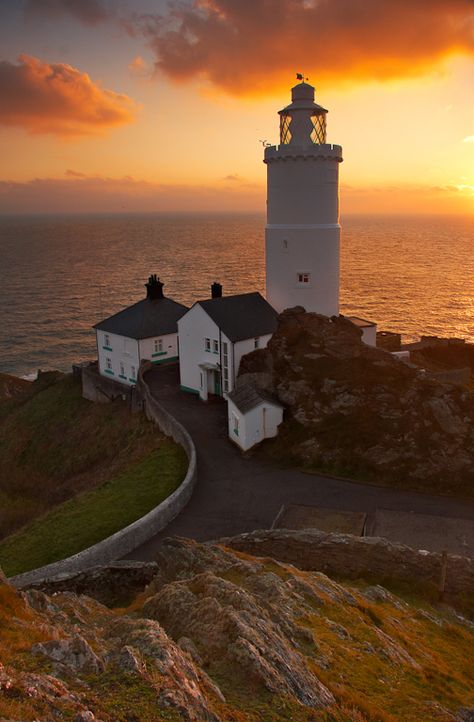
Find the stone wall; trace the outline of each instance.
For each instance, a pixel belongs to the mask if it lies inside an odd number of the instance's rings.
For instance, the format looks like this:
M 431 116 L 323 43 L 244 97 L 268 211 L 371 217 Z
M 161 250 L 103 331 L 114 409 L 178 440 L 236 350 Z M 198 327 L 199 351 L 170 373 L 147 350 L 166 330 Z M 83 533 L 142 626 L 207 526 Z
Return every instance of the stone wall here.
M 145 363 L 140 370 L 137 385 L 138 393 L 144 404 L 147 417 L 155 422 L 166 435 L 171 437 L 184 448 L 189 462 L 187 473 L 182 483 L 172 494 L 146 515 L 102 541 L 68 558 L 13 577 L 10 581 L 17 587 L 30 586 L 60 574 L 78 572 L 92 567 L 105 565 L 123 557 L 147 541 L 164 528 L 184 507 L 191 497 L 197 477 L 196 462 L 196 452 L 193 441 L 185 428 L 153 398 L 146 383 L 143 379 L 143 374 L 149 367 Z
M 375 537 L 360 537 L 309 530 L 274 530 L 253 532 L 218 541 L 233 549 L 256 556 L 273 558 L 286 563 L 290 563 L 303 570 L 319 571 L 345 579 L 369 578 L 375 577 L 383 583 L 383 579 L 408 583 L 423 583 L 438 586 L 441 578 L 442 560 L 441 554 L 416 550 Z M 445 597 L 474 596 L 474 559 L 452 555 L 447 555 L 445 587 Z
M 72 592 L 78 595 L 85 594 L 109 606 L 127 606 L 138 594 L 142 592 L 157 574 L 159 570 L 157 562 L 144 562 L 129 560 L 120 560 L 104 566 L 93 567 L 80 572 L 64 573 L 30 585 L 29 588 L 39 589 L 49 595 L 67 591 Z
M 88 400 L 99 403 L 109 403 L 115 399 L 120 398 L 129 405 L 132 411 L 138 411 L 141 407 L 140 398 L 136 386 L 125 385 L 112 378 L 108 378 L 99 374 L 97 362 L 90 363 L 92 364 L 72 367 L 77 378 L 79 369 L 82 385 L 82 397 Z

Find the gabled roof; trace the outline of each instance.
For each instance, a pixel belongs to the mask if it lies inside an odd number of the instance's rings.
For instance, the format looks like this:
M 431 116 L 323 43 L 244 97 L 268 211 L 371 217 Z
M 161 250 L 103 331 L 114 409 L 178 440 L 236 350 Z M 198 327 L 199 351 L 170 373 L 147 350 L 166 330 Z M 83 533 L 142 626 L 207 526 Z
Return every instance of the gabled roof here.
M 264 391 L 251 384 L 245 384 L 237 387 L 228 394 L 228 398 L 232 401 L 239 411 L 243 413 L 247 412 L 262 404 L 267 403 L 279 408 L 284 408 L 281 404 Z
M 231 342 L 235 342 L 274 333 L 277 327 L 277 313 L 269 303 L 257 292 L 245 294 L 215 298 L 197 302 L 204 310 Z
M 177 321 L 188 311 L 187 307 L 168 298 L 150 299 L 146 298 L 126 308 L 112 316 L 94 325 L 94 329 L 133 339 L 143 339 L 177 332 Z

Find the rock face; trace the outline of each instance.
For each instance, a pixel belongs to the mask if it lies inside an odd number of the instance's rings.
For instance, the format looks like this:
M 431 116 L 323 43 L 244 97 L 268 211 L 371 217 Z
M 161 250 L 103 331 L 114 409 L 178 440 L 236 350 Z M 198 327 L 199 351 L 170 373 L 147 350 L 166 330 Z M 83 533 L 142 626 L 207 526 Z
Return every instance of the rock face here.
M 74 720 L 78 722 L 286 722 L 331 722 L 385 722 L 431 720 L 458 722 L 469 719 L 474 705 L 471 656 L 474 624 L 453 609 L 430 606 L 427 601 L 409 602 L 378 585 L 359 582 L 353 587 L 336 582 L 321 572 L 305 571 L 266 556 L 257 558 L 243 551 L 246 544 L 260 554 L 292 546 L 284 532 L 277 532 L 287 540 L 261 533 L 226 541 L 236 549 L 216 544 L 200 544 L 182 539 L 165 540 L 157 560 L 154 577 L 127 608 L 110 609 L 90 597 L 63 590 L 49 596 L 37 588 L 20 593 L 0 579 L 0 720 Z M 305 534 L 292 545 L 296 562 L 306 545 L 308 558 L 316 559 L 318 541 Z M 90 576 L 93 591 L 97 594 L 101 577 L 98 569 Z M 104 586 L 110 582 L 110 572 L 104 569 Z M 84 575 L 77 584 L 86 585 Z
M 238 382 L 251 380 L 274 393 L 287 409 L 287 415 L 273 452 L 283 459 L 309 467 L 326 469 L 334 473 L 371 479 L 423 489 L 474 495 L 474 393 L 429 379 L 423 371 L 409 367 L 386 352 L 362 343 L 360 330 L 343 317 L 327 318 L 295 307 L 280 315 L 278 328 L 266 349 L 258 350 L 242 358 Z

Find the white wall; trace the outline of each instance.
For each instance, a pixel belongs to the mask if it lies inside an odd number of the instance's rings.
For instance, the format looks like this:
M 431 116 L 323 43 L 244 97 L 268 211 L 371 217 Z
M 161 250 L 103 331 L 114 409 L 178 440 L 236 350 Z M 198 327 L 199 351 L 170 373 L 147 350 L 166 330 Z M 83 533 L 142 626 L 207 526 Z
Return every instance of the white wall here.
M 256 444 L 267 438 L 275 437 L 278 432 L 278 425 L 282 422 L 283 416 L 283 409 L 272 404 L 265 402 L 244 414 L 228 398 L 228 430 L 229 438 L 243 450 L 245 451 L 251 448 Z M 235 419 L 238 418 L 238 435 L 235 431 Z
M 149 360 L 154 364 L 160 363 L 178 358 L 178 333 L 171 334 L 139 340 L 139 346 L 140 358 L 143 359 Z M 155 352 L 155 341 L 162 341 L 162 351 Z
M 266 295 L 269 302 L 278 312 L 296 305 L 301 305 L 308 311 L 313 311 L 330 316 L 339 314 L 339 274 L 340 236 L 338 191 L 339 179 L 338 165 L 342 158 L 342 147 L 324 144 L 297 148 L 290 146 L 269 147 L 265 151 L 265 162 L 267 166 L 266 283 Z M 308 273 L 312 276 L 309 284 L 300 284 L 297 279 L 298 273 Z
M 201 386 L 201 372 L 203 376 L 203 383 L 206 383 L 205 375 L 198 366 L 203 363 L 217 364 L 221 362 L 220 355 L 220 347 L 218 353 L 213 352 L 213 342 L 217 341 L 219 345 L 219 330 L 217 326 L 199 304 L 195 304 L 178 322 L 179 347 L 180 381 L 181 387 L 185 390 L 199 393 Z M 211 343 L 210 351 L 205 350 L 205 338 L 209 338 Z
M 253 351 L 257 348 L 265 348 L 271 337 L 271 333 L 263 336 L 258 337 L 258 346 L 255 346 L 255 338 L 248 339 L 241 341 L 235 343 L 234 348 L 235 370 L 234 379 L 236 379 L 238 375 L 240 363 L 243 356 Z
M 126 385 L 131 385 L 135 383 L 140 361 L 138 343 L 135 339 L 131 339 L 98 330 L 96 332 L 98 353 L 99 369 L 100 374 L 107 377 L 112 378 Z M 111 369 L 107 369 L 107 359 L 111 360 Z M 123 363 L 124 374 L 121 374 L 120 362 Z M 132 375 L 133 366 L 135 369 L 135 376 Z M 109 344 L 106 343 L 106 337 L 108 337 Z
M 100 374 L 114 379 L 123 384 L 131 385 L 136 382 L 140 360 L 150 360 L 153 364 L 176 358 L 178 354 L 177 341 L 178 337 L 177 333 L 158 337 L 156 339 L 162 339 L 163 352 L 155 354 L 154 349 L 154 338 L 143 339 L 139 341 L 132 339 L 98 330 L 96 331 L 97 339 L 99 367 Z M 112 369 L 107 369 L 107 357 L 111 360 Z M 123 366 L 124 374 L 121 374 L 121 362 Z M 107 349 L 106 338 L 108 336 L 109 344 Z M 131 373 L 135 368 L 135 376 Z
M 372 346 L 376 346 L 376 342 L 377 326 L 373 325 L 374 326 L 363 327 L 361 328 L 362 332 L 362 341 L 366 344 Z

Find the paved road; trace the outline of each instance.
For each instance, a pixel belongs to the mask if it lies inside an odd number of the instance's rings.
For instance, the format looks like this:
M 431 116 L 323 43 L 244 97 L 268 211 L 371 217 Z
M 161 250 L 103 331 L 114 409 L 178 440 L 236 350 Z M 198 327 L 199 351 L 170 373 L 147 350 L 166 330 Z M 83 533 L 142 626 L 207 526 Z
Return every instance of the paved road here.
M 176 366 L 161 367 L 148 372 L 146 379 L 154 395 L 188 430 L 196 445 L 198 460 L 198 482 L 191 500 L 179 516 L 164 530 L 130 554 L 129 558 L 151 560 L 164 537 L 178 535 L 203 541 L 269 527 L 283 504 L 303 504 L 350 511 L 364 511 L 371 515 L 378 508 L 447 516 L 474 520 L 474 504 L 449 498 L 383 488 L 278 467 L 258 451 L 246 458 L 227 438 L 226 402 L 218 398 L 205 404 L 196 396 L 179 391 L 178 370 Z

